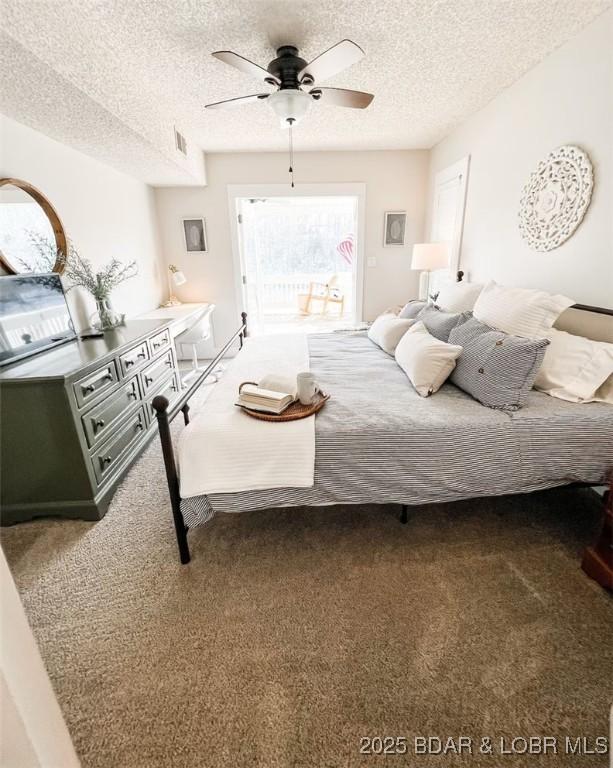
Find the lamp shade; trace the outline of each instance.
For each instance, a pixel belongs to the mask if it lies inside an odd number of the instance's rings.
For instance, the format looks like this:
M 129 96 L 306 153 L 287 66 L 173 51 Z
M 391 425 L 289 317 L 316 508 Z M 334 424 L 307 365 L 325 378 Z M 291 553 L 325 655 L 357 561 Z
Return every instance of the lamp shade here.
M 449 245 L 445 242 L 436 242 L 434 243 L 423 243 L 414 245 L 412 254 L 411 269 L 414 270 L 431 271 L 448 267 L 449 249 Z
M 172 272 L 172 279 L 175 285 L 178 286 L 185 284 L 187 280 L 183 272 L 179 270 Z

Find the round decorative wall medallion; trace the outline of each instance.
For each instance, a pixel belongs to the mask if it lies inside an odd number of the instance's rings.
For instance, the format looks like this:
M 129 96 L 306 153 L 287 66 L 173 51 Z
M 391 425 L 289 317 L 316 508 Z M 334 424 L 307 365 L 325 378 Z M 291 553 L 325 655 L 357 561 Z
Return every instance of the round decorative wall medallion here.
M 537 251 L 549 251 L 558 247 L 570 237 L 581 222 L 589 205 L 593 187 L 593 169 L 588 155 L 578 147 L 567 145 L 552 151 L 545 160 L 541 161 L 524 188 L 520 202 L 519 219 L 519 229 L 526 242 Z

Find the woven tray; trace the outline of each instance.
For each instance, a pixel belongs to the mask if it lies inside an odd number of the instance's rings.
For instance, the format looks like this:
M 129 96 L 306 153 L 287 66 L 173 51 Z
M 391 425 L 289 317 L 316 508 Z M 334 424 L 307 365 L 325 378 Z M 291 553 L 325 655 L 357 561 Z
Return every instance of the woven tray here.
M 241 405 L 238 406 L 247 414 L 252 417 L 260 420 L 274 422 L 282 422 L 296 420 L 308 417 L 316 413 L 322 409 L 330 396 L 322 392 L 318 392 L 312 404 L 304 405 L 297 401 L 288 406 L 281 414 L 274 414 L 253 410 Z M 243 382 L 243 384 L 253 382 Z

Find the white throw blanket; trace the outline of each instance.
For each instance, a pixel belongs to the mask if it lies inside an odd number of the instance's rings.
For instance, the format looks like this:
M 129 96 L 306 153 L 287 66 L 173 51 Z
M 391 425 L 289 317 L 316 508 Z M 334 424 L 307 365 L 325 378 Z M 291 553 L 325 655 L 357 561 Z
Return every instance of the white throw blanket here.
M 185 498 L 206 494 L 268 489 L 282 487 L 306 488 L 314 485 L 315 435 L 314 416 L 299 420 L 276 423 L 261 421 L 249 416 L 236 406 L 239 385 L 244 381 L 258 382 L 266 373 L 295 379 L 297 372 L 309 370 L 309 356 L 306 336 L 302 334 L 247 338 L 243 349 L 232 362 L 200 412 L 181 434 L 178 446 L 178 458 L 181 496 Z

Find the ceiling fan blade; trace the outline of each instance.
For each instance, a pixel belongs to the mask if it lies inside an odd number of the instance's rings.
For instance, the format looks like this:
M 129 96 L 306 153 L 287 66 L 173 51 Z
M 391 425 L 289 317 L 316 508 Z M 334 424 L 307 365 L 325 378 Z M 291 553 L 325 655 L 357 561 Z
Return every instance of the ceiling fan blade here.
M 205 105 L 205 108 L 230 108 L 244 104 L 266 99 L 271 94 L 265 93 L 255 94 L 242 97 L 238 97 L 217 102 L 208 104 Z
M 240 55 L 230 51 L 218 51 L 211 54 L 219 60 L 234 67 L 242 72 L 246 73 L 266 82 L 279 85 L 281 82 L 278 77 L 270 73 L 264 68 Z
M 320 82 L 333 76 L 344 70 L 363 58 L 365 54 L 361 47 L 348 39 L 344 39 L 324 52 L 314 59 L 305 67 L 299 72 L 298 79 L 301 82 L 305 77 L 312 82 Z
M 310 93 L 315 99 L 325 104 L 362 109 L 367 108 L 374 98 L 374 94 L 352 90 L 329 87 L 311 89 Z

